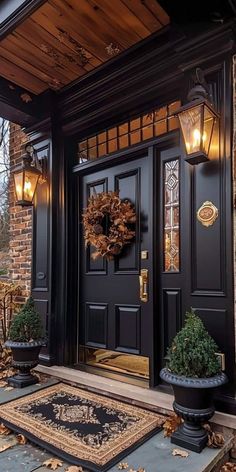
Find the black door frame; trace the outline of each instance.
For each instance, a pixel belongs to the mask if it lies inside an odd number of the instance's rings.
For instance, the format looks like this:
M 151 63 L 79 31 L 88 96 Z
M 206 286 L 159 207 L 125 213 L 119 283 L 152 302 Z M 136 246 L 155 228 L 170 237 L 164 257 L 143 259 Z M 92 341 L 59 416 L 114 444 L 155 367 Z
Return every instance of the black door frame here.
M 114 153 L 106 157 L 75 166 L 71 169 L 73 173 L 72 188 L 70 184 L 69 211 L 77 215 L 77 221 L 79 221 L 79 207 L 76 196 L 80 194 L 81 190 L 78 185 L 79 177 L 83 175 L 105 169 L 118 163 L 123 163 L 129 161 L 135 160 L 148 155 L 153 169 L 153 191 L 149 193 L 152 200 L 153 215 L 152 218 L 153 222 L 152 227 L 153 255 L 153 313 L 160 312 L 160 299 L 157 288 L 159 283 L 157 247 L 153 242 L 161 240 L 161 235 L 159 235 L 157 230 L 160 217 L 157 199 L 159 194 L 159 185 L 158 164 L 156 160 L 156 151 L 157 147 L 164 148 L 172 147 L 179 144 L 179 131 L 174 131 L 159 137 L 133 146 L 125 150 Z M 77 248 L 80 244 L 78 230 L 78 225 L 71 214 L 69 227 L 68 250 L 68 296 L 70 316 L 67 316 L 67 320 L 65 358 L 67 364 L 72 365 L 78 358 L 78 325 L 79 303 L 79 254 Z M 158 384 L 159 376 L 159 371 L 161 367 L 160 348 L 161 344 L 160 317 L 153 317 L 153 355 L 150 361 L 150 387 L 154 387 Z M 75 337 L 75 326 L 77 326 L 77 333 Z M 70 146 L 70 156 L 72 150 Z M 73 296 L 77 292 L 77 297 Z M 75 266 L 77 266 L 77 275 Z M 125 382 L 125 375 L 123 379 Z

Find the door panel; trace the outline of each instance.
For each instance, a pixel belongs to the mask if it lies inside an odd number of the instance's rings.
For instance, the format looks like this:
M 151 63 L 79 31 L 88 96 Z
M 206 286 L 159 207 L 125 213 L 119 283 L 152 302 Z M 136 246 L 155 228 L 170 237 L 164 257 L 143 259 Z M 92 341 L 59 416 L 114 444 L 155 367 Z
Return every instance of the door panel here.
M 159 330 L 160 334 L 160 356 L 164 366 L 168 347 L 176 334 L 183 326 L 185 312 L 193 308 L 203 321 L 209 333 L 215 340 L 221 352 L 225 354 L 226 372 L 231 381 L 234 375 L 234 341 L 233 316 L 231 243 L 229 239 L 231 228 L 231 224 L 229 216 L 230 204 L 226 205 L 226 193 L 225 189 L 226 179 L 224 173 L 226 169 L 221 164 L 220 158 L 210 162 L 196 166 L 191 166 L 185 162 L 180 147 L 163 146 L 156 149 L 157 177 L 159 183 L 157 203 L 160 217 L 157 226 L 157 239 L 159 234 L 160 241 L 159 248 L 160 254 L 164 254 L 166 250 L 165 231 L 165 216 L 167 212 L 165 194 L 166 189 L 165 164 L 174 160 L 179 160 L 179 211 L 180 233 L 179 270 L 166 270 L 163 257 L 159 257 L 158 274 L 160 290 L 159 294 L 160 298 L 159 310 L 160 316 Z M 219 215 L 214 224 L 208 227 L 203 226 L 197 219 L 197 211 L 205 201 L 211 201 L 218 209 Z M 174 181 L 169 184 L 174 185 Z
M 79 339 L 80 346 L 106 349 L 112 351 L 151 357 L 153 353 L 153 307 L 152 284 L 152 223 L 151 219 L 152 193 L 146 190 L 152 188 L 152 161 L 146 154 L 144 157 L 114 166 L 108 169 L 80 177 L 80 187 L 82 191 L 82 197 L 80 212 L 87 204 L 88 198 L 94 192 L 98 193 L 102 191 L 119 191 L 120 199 L 129 199 L 135 207 L 137 219 L 135 226 L 135 239 L 124 248 L 120 256 L 116 256 L 113 261 L 106 261 L 103 257 L 94 261 L 91 256 L 95 249 L 89 247 L 85 248 L 82 225 L 80 225 L 81 256 L 80 265 L 80 309 L 79 316 L 80 320 Z M 148 299 L 146 303 L 140 301 L 139 284 L 139 274 L 141 267 L 149 270 Z M 141 260 L 140 256 L 142 250 L 148 251 L 148 259 Z

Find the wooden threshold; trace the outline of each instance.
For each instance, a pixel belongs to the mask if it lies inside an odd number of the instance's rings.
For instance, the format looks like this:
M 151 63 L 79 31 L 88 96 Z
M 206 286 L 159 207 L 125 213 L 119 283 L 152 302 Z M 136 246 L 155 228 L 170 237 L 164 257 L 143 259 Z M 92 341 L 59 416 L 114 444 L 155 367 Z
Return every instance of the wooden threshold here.
M 105 395 L 111 395 L 115 398 L 135 404 L 139 406 L 153 410 L 167 415 L 174 410 L 172 406 L 174 398 L 172 395 L 152 389 L 143 388 L 138 386 L 127 384 L 122 382 L 86 372 L 76 370 L 76 369 L 55 365 L 50 367 L 39 365 L 34 369 L 36 371 L 50 375 L 60 380 L 74 384 L 81 387 L 85 387 L 89 390 L 98 392 Z M 216 411 L 211 421 L 215 424 L 223 426 L 227 428 L 236 429 L 236 416 Z

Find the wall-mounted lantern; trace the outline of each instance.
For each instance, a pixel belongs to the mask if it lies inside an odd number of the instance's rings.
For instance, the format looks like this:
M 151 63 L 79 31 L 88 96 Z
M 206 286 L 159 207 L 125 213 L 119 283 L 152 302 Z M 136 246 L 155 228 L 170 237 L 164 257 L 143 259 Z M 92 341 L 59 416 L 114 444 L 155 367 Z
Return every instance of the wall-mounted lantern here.
M 39 179 L 43 172 L 42 165 L 38 160 L 36 153 L 32 144 L 28 143 L 25 147 L 26 154 L 22 157 L 22 163 L 14 168 L 13 172 L 15 192 L 16 196 L 16 204 L 23 206 L 33 206 L 33 200 Z
M 179 117 L 180 125 L 184 141 L 186 153 L 186 161 L 192 164 L 197 164 L 208 161 L 214 127 L 216 120 L 219 116 L 213 107 L 209 100 L 209 94 L 208 87 L 205 81 L 202 71 L 196 68 L 195 85 L 189 92 L 188 97 L 189 103 L 181 107 L 176 113 Z

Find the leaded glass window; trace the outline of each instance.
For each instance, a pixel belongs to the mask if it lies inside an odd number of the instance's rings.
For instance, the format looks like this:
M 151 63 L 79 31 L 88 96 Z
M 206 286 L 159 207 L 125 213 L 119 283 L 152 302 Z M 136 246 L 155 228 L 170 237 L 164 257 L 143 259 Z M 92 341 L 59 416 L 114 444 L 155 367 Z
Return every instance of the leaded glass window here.
M 180 268 L 179 261 L 179 230 L 180 226 L 179 221 L 179 160 L 166 161 L 164 165 L 164 272 L 178 272 Z

